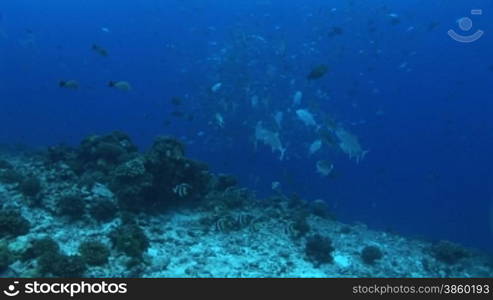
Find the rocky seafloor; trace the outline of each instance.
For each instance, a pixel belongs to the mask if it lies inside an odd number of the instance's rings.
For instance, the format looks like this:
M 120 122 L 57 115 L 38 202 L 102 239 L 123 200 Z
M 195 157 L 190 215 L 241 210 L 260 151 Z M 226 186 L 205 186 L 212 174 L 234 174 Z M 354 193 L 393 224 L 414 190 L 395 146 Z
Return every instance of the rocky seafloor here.
M 3 151 L 0 156 L 0 277 L 492 277 L 493 261 L 489 255 L 446 241 L 427 241 L 369 229 L 363 224 L 345 224 L 335 219 L 323 200 L 306 201 L 295 195 L 288 196 L 277 190 L 270 198 L 257 199 L 252 191 L 239 187 L 232 176 L 210 173 L 205 164 L 187 158 L 182 144 L 172 138 L 159 136 L 149 150 L 140 153 L 127 135 L 119 131 L 107 135 L 86 137 L 78 147 L 55 146 L 35 151 Z

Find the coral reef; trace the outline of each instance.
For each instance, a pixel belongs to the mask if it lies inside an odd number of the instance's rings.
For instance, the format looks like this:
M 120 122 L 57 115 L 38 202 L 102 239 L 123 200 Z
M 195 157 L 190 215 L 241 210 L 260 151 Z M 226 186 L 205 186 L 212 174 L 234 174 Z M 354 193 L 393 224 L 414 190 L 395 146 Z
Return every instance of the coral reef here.
M 139 152 L 126 133 L 114 132 L 107 135 L 94 135 L 84 139 L 78 147 L 58 146 L 49 147 L 45 151 L 15 156 L 10 153 L 0 159 L 0 276 L 5 277 L 329 277 L 480 277 L 493 276 L 493 264 L 490 256 L 449 242 L 432 243 L 366 228 L 363 224 L 345 224 L 334 217 L 330 203 L 323 199 L 308 201 L 295 194 L 287 196 L 273 183 L 274 195 L 260 200 L 253 191 L 238 186 L 235 177 L 211 173 L 206 165 L 186 157 L 184 145 L 170 137 L 158 137 L 147 151 Z M 357 160 L 362 159 L 365 153 L 355 138 L 346 132 L 340 131 L 342 150 Z

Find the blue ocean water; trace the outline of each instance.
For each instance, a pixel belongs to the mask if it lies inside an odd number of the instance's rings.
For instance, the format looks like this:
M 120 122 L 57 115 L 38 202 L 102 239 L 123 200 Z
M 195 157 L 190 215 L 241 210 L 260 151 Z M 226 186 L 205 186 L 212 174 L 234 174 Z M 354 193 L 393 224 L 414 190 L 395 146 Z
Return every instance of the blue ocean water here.
M 84 136 L 119 130 L 126 131 L 141 148 L 149 147 L 155 137 L 162 134 L 175 136 L 186 143 L 188 156 L 206 162 L 214 171 L 232 174 L 245 186 L 264 196 L 272 194 L 272 182 L 278 182 L 286 195 L 295 193 L 308 200 L 324 199 L 341 221 L 366 223 L 369 227 L 436 240 L 445 239 L 481 249 L 492 250 L 493 152 L 493 110 L 492 5 L 490 1 L 360 1 L 228 0 L 132 1 L 17 1 L 1 1 L 0 10 L 0 144 L 41 147 L 62 143 L 77 145 Z M 316 153 L 308 155 L 309 146 L 320 137 L 317 128 L 304 125 L 295 114 L 296 109 L 308 109 L 322 129 L 330 119 L 356 136 L 367 154 L 359 161 L 326 144 Z M 282 126 L 276 130 L 287 150 L 284 158 L 255 138 L 255 124 L 274 124 L 273 115 L 283 112 Z M 451 29 L 464 35 L 483 29 L 484 35 L 472 44 L 454 41 L 446 32 Z M 335 167 L 330 177 L 317 173 L 315 166 L 318 160 L 329 160 Z M 328 67 L 328 73 L 316 80 L 306 79 L 312 69 L 322 64 Z M 108 87 L 110 81 L 126 81 L 132 86 L 130 92 Z M 463 17 L 470 17 L 474 27 L 468 32 L 461 31 L 459 26 Z M 60 88 L 59 81 L 77 80 L 78 89 Z M 303 93 L 301 104 L 294 107 L 293 98 L 297 90 Z M 108 52 L 107 57 L 92 49 L 94 44 Z M 482 9 L 482 15 L 471 15 L 471 9 Z M 217 82 L 222 84 L 218 92 L 210 91 Z M 172 97 L 180 97 L 181 104 L 172 104 Z M 252 104 L 255 95 L 260 103 Z

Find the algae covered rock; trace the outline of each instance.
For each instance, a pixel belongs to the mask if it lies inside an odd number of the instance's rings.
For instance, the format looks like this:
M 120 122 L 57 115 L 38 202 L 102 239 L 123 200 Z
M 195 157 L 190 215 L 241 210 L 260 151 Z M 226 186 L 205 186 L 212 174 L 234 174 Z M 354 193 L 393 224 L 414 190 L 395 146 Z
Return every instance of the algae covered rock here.
M 94 171 L 98 170 L 104 173 L 109 172 L 113 167 L 126 160 L 126 156 L 137 151 L 137 147 L 132 142 L 129 136 L 122 132 L 116 131 L 108 135 L 101 136 L 97 135 L 89 136 L 82 141 L 77 153 L 77 162 L 74 166 L 80 174 L 88 170 Z
M 13 261 L 14 260 L 14 256 L 11 252 L 8 247 L 8 245 L 5 241 L 1 241 L 0 239 L 0 272 L 7 268 Z
M 119 251 L 124 253 L 128 256 L 132 258 L 138 259 L 142 259 L 142 256 L 149 246 L 149 242 L 148 238 L 144 232 L 141 227 L 134 223 L 127 223 L 123 224 L 110 233 L 110 238 L 115 248 Z
M 75 194 L 69 194 L 61 197 L 57 202 L 57 212 L 59 215 L 66 216 L 70 219 L 73 220 L 81 219 L 84 215 L 86 210 L 86 205 L 84 200 L 81 195 Z
M 148 197 L 152 197 L 152 193 L 153 175 L 146 170 L 144 158 L 140 156 L 119 165 L 111 174 L 111 180 L 110 187 L 117 197 L 120 203 L 124 208 L 137 209 L 145 206 L 141 203 Z
M 327 237 L 322 236 L 318 234 L 308 238 L 306 244 L 305 248 L 305 252 L 309 260 L 313 262 L 317 266 L 322 264 L 331 263 L 333 260 L 332 253 L 334 249 L 332 245 L 332 241 Z
M 94 266 L 98 266 L 106 264 L 110 255 L 110 251 L 103 243 L 96 241 L 84 241 L 79 247 L 79 251 L 82 258 L 88 265 Z
M 28 220 L 23 217 L 18 211 L 10 210 L 0 210 L 0 236 L 7 236 L 14 237 L 26 234 L 28 233 L 30 228 L 30 224 Z
M 36 177 L 32 176 L 25 179 L 19 184 L 18 189 L 24 196 L 29 197 L 33 197 L 37 196 L 41 189 L 42 188 L 40 180 Z

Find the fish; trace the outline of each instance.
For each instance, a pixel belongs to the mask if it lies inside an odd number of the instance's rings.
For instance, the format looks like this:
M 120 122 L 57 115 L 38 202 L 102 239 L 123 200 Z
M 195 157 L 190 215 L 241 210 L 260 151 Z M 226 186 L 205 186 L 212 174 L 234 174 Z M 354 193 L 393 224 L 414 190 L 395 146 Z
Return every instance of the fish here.
M 215 123 L 221 128 L 223 128 L 225 124 L 224 118 L 223 117 L 220 113 L 216 113 L 214 117 L 215 119 Z
M 321 149 L 322 145 L 322 140 L 320 139 L 318 139 L 311 144 L 309 148 L 309 155 L 311 155 L 315 153 Z
M 319 79 L 326 75 L 326 74 L 328 71 L 329 70 L 327 65 L 322 64 L 313 68 L 309 74 L 307 75 L 307 79 L 310 80 L 314 80 Z
M 323 176 L 327 176 L 331 174 L 332 173 L 334 169 L 334 165 L 330 162 L 327 160 L 318 160 L 316 164 L 316 168 L 317 172 Z
M 222 86 L 222 84 L 223 83 L 219 82 L 215 84 L 211 87 L 211 91 L 214 93 L 216 93 Z
M 427 28 L 427 31 L 431 31 L 433 30 L 440 25 L 440 23 L 435 21 L 433 21 L 430 23 L 429 24 Z
M 333 37 L 338 36 L 343 34 L 344 32 L 342 28 L 337 26 L 332 27 L 329 31 L 328 34 L 329 37 Z
M 317 127 L 317 124 L 312 114 L 306 109 L 298 109 L 297 111 L 296 109 L 296 114 L 301 121 L 307 126 L 312 126 Z
M 391 14 L 388 14 L 389 19 L 390 17 L 390 23 L 393 25 L 397 25 L 401 23 L 401 21 L 399 15 L 398 15 L 394 13 L 389 13 Z
M 79 88 L 79 83 L 75 80 L 70 80 L 66 81 L 62 80 L 60 81 L 59 82 L 59 87 L 63 88 L 72 89 L 74 90 Z
M 93 44 L 92 46 L 92 50 L 99 54 L 100 55 L 104 57 L 107 57 L 108 55 L 108 51 L 104 48 L 96 44 Z
M 133 88 L 132 87 L 129 82 L 125 81 L 110 81 L 108 84 L 108 86 L 114 88 L 124 91 L 129 91 Z
M 258 106 L 259 98 L 257 95 L 255 95 L 251 97 L 251 105 L 254 109 L 255 108 Z
M 301 103 L 303 97 L 303 93 L 300 91 L 296 91 L 293 97 L 293 106 L 299 106 Z
M 171 102 L 172 104 L 177 106 L 182 104 L 183 102 L 183 98 L 179 97 L 175 97 L 177 96 L 171 98 Z
M 363 159 L 369 151 L 362 148 L 357 137 L 341 127 L 340 127 L 335 130 L 336 135 L 339 140 L 339 147 L 344 153 L 348 155 L 350 159 L 355 159 L 358 164 Z
M 259 121 L 256 126 L 255 129 L 255 137 L 256 141 L 261 141 L 266 145 L 271 147 L 272 151 L 272 152 L 279 151 L 280 155 L 279 160 L 283 160 L 286 150 L 286 148 L 282 146 L 282 143 L 279 136 L 279 133 L 266 129 L 262 126 L 262 122 Z
M 190 121 L 194 120 L 194 116 L 191 114 L 180 111 L 176 111 L 176 110 L 170 113 L 171 116 L 178 118 L 182 118 L 188 121 Z
M 179 118 L 184 117 L 187 115 L 183 112 L 179 111 L 172 111 L 171 114 L 173 117 L 177 117 Z
M 282 127 L 283 117 L 284 119 L 284 113 L 281 111 L 277 111 L 274 115 L 274 119 L 279 129 Z

